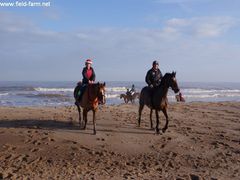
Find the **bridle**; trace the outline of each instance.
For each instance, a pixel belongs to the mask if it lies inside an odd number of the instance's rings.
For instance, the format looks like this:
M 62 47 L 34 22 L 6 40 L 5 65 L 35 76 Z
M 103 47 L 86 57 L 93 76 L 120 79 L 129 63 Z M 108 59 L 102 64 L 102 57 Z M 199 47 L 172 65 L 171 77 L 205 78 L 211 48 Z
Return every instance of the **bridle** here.
M 106 100 L 105 92 L 102 88 L 102 91 L 100 86 L 98 86 L 98 95 L 97 95 L 99 103 L 101 104 L 105 104 Z

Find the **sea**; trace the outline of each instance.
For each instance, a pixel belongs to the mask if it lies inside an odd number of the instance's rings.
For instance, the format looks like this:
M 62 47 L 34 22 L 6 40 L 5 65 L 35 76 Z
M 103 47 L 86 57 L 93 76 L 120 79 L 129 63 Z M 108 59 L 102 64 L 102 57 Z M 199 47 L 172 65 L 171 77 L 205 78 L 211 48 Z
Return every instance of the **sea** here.
M 73 91 L 75 86 L 76 86 L 76 82 L 14 82 L 0 82 L 0 106 L 8 106 L 12 107 L 27 106 L 65 106 L 74 105 Z M 179 87 L 183 96 L 187 102 L 212 102 L 235 101 L 240 101 L 240 83 L 214 83 L 192 82 L 178 82 Z M 120 94 L 126 93 L 127 89 L 131 87 L 134 83 L 137 92 L 140 92 L 143 87 L 146 86 L 145 82 L 134 82 L 126 81 L 122 82 L 118 81 L 112 81 L 110 82 L 106 82 L 106 97 L 107 101 L 106 104 L 111 105 L 117 105 L 123 103 L 123 99 L 120 99 Z M 169 102 L 176 102 L 174 92 L 169 88 L 168 98 Z M 135 102 L 137 105 L 138 101 Z

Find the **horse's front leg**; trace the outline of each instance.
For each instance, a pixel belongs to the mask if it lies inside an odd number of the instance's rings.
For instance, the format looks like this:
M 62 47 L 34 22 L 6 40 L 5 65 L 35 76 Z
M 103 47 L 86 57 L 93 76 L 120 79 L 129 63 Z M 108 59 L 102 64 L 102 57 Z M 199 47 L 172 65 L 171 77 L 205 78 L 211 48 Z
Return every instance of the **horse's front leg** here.
M 76 102 L 75 104 L 77 107 L 79 115 L 79 125 L 81 128 L 81 109 L 78 103 Z
M 167 130 L 168 126 L 168 121 L 169 123 L 168 118 L 168 116 L 166 108 L 165 108 L 162 110 L 166 119 L 166 123 L 164 128 L 162 129 L 163 133 Z
M 87 121 L 87 112 L 89 112 L 85 109 L 83 109 L 83 115 L 84 125 L 83 129 L 86 129 Z
M 93 134 L 96 135 L 96 118 L 95 120 L 96 116 L 96 110 L 93 110 Z
M 151 109 L 150 112 L 150 129 L 153 129 L 152 114 L 153 109 Z
M 156 117 L 156 133 L 159 134 L 159 116 L 157 108 L 155 111 Z
M 141 104 L 140 102 L 139 109 L 139 114 L 138 123 L 138 127 L 140 127 L 141 120 L 141 116 L 143 108 L 144 108 L 144 104 Z

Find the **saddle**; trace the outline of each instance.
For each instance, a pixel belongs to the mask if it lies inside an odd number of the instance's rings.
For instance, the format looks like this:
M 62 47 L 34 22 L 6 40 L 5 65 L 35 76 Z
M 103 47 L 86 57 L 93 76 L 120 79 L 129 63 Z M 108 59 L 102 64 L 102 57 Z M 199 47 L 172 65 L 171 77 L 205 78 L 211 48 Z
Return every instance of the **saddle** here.
M 78 82 L 77 85 L 74 90 L 74 96 L 76 100 L 76 101 L 80 102 L 85 91 L 87 86 L 86 84 L 82 84 L 82 82 Z

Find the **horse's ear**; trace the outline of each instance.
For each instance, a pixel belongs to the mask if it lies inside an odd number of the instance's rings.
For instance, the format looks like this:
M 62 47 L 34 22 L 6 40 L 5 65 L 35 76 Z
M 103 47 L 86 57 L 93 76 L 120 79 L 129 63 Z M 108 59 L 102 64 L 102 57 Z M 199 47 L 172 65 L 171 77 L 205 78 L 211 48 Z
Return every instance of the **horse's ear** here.
M 104 86 L 107 84 L 104 82 L 103 85 Z
M 99 83 L 98 81 L 97 85 L 101 84 Z
M 176 75 L 176 71 L 174 72 L 173 70 L 172 74 L 175 78 Z

